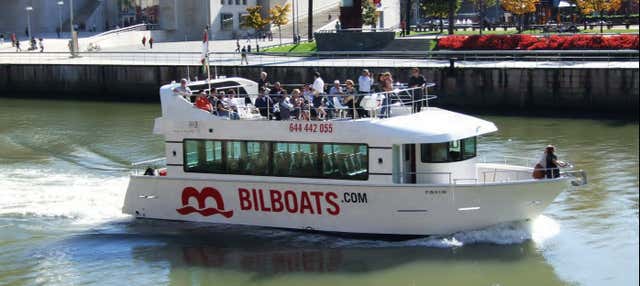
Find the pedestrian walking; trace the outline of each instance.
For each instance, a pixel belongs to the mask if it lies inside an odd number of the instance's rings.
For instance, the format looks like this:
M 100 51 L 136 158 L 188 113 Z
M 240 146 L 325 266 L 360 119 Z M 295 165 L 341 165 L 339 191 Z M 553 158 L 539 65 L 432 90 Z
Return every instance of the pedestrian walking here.
M 20 43 L 17 39 L 15 42 L 16 52 L 18 52 L 22 51 L 21 46 L 20 48 Z
M 0 33 L 0 47 L 4 45 L 5 39 L 4 33 Z
M 143 47 L 147 47 L 146 46 L 147 39 L 146 36 L 143 36 L 142 41 L 142 42 Z
M 40 53 L 43 53 L 44 49 L 43 38 L 39 38 L 39 43 Z
M 149 48 L 152 49 L 153 49 L 153 46 L 154 40 L 151 36 L 148 41 L 149 45 Z
M 12 47 L 15 47 L 17 39 L 17 38 L 15 33 L 11 33 L 10 38 L 12 43 Z
M 242 66 L 243 62 L 247 64 L 245 65 L 248 65 L 247 52 L 247 51 L 246 47 L 243 46 L 241 50 L 241 63 L 240 63 Z
M 251 45 L 248 45 L 247 48 L 246 52 L 251 53 Z
M 30 35 L 29 34 L 29 30 L 27 26 L 25 29 L 25 34 L 27 37 L 28 39 Z
M 240 44 L 239 39 L 236 39 L 236 48 L 235 52 L 238 53 L 240 52 L 241 48 Z
M 57 38 L 61 38 L 61 32 L 60 27 L 56 27 L 56 30 Z

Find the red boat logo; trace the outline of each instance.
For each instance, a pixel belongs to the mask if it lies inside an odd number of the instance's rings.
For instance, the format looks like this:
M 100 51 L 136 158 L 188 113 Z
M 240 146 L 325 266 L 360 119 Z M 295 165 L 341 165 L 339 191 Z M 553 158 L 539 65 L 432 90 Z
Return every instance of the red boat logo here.
M 193 187 L 186 187 L 182 192 L 182 208 L 176 209 L 176 211 L 182 215 L 190 214 L 195 212 L 200 214 L 203 216 L 209 216 L 219 214 L 227 218 L 233 217 L 233 210 L 224 210 L 224 202 L 219 191 L 211 187 L 206 187 L 200 192 Z M 206 207 L 206 198 L 212 198 L 216 204 L 216 208 Z M 189 199 L 192 197 L 196 198 L 198 204 L 198 208 L 189 205 Z

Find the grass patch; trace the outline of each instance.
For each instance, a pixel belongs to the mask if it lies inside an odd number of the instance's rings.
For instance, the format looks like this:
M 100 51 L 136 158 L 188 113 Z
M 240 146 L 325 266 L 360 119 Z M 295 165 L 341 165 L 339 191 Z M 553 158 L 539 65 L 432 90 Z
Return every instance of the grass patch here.
M 284 45 L 266 49 L 262 52 L 271 53 L 308 53 L 317 51 L 317 46 L 316 42 L 302 42 L 304 43 L 296 44 Z

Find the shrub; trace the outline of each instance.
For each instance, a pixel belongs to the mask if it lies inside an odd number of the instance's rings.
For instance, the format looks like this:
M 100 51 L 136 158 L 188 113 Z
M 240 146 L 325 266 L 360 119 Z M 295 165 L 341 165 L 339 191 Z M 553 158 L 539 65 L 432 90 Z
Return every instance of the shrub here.
M 549 37 L 537 37 L 530 35 L 487 35 L 459 36 L 455 36 L 449 36 L 439 39 L 438 46 L 439 49 L 461 50 L 512 50 L 516 49 L 525 50 L 565 50 L 588 49 L 600 50 L 609 49 L 639 49 L 639 35 L 622 35 L 612 36 L 590 35 L 577 35 L 567 36 L 553 35 Z

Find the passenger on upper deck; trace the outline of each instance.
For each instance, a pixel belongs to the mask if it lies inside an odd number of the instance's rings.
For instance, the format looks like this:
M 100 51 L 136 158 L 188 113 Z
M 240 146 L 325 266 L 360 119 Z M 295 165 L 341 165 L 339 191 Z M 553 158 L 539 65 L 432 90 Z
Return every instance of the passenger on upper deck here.
M 272 89 L 269 92 L 271 97 L 274 102 L 279 102 L 283 96 L 287 94 L 287 91 L 281 86 L 280 82 L 275 82 Z
M 291 114 L 294 109 L 294 107 L 290 100 L 289 96 L 285 93 L 281 99 L 277 102 L 279 112 L 277 118 L 279 120 L 290 120 Z
M 201 91 L 199 95 L 198 95 L 194 105 L 198 108 L 206 111 L 211 113 L 213 110 L 213 106 L 209 101 L 205 92 L 206 91 Z
M 312 87 L 311 85 L 311 89 L 313 93 L 313 97 L 312 102 L 314 107 L 319 108 L 322 104 L 323 94 L 325 94 L 324 87 L 324 82 L 319 72 L 314 72 L 314 81 Z
M 180 82 L 180 86 L 177 87 L 173 89 L 174 94 L 179 95 L 180 95 L 187 100 L 190 101 L 190 96 L 192 95 L 192 91 L 190 89 L 187 85 L 187 80 L 183 78 Z
M 261 72 L 260 75 L 260 77 L 258 81 L 258 88 L 259 90 L 262 88 L 267 88 L 271 85 L 270 84 L 267 79 L 268 75 L 266 72 Z
M 268 117 L 266 118 L 271 119 L 271 112 L 270 110 L 273 106 L 273 102 L 269 96 L 265 95 L 266 90 L 267 89 L 263 88 L 259 90 L 258 98 L 256 98 L 254 106 L 259 110 L 261 116 Z

